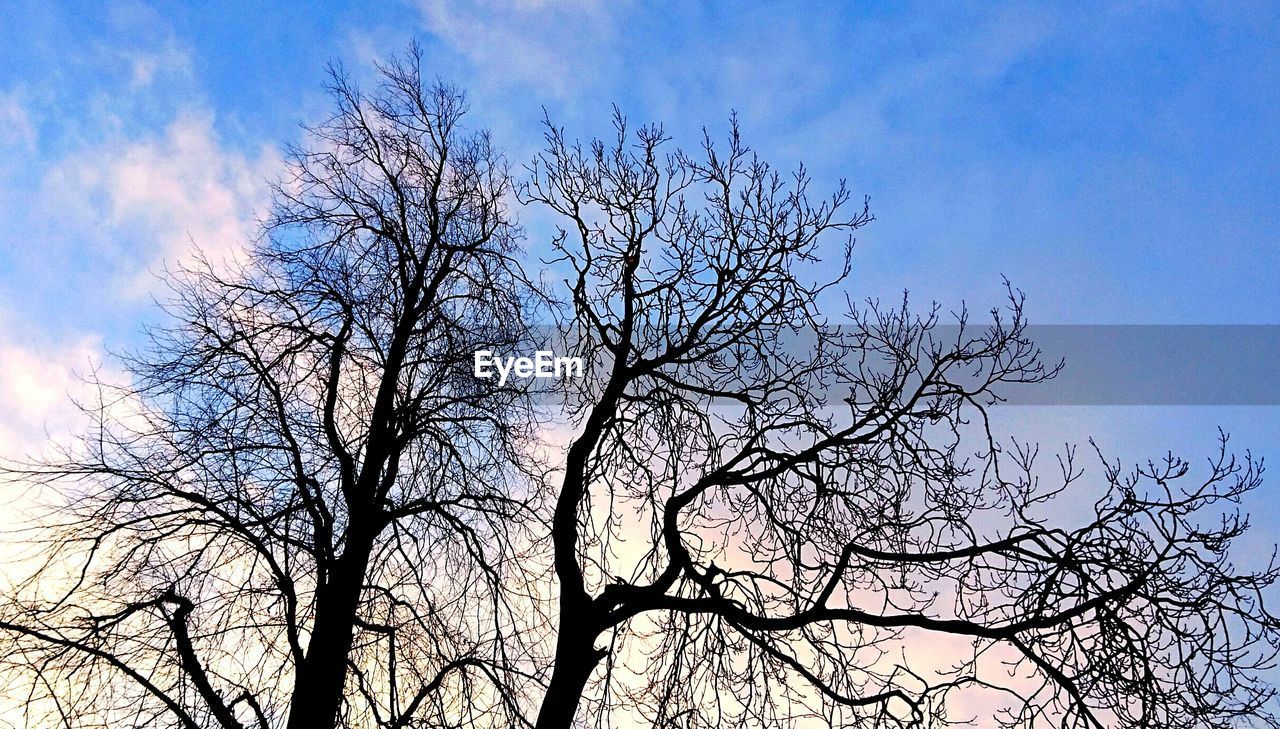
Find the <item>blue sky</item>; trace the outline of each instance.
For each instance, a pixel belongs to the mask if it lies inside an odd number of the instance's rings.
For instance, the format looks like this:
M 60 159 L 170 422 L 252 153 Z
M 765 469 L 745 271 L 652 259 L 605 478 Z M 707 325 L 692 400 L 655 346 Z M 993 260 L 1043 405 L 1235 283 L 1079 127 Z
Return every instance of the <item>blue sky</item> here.
M 207 135 L 211 154 L 259 163 L 265 148 L 296 139 L 298 123 L 323 113 L 323 65 L 335 59 L 364 74 L 371 60 L 399 50 L 413 37 L 427 46 L 429 68 L 471 90 L 475 122 L 490 126 L 519 162 L 538 144 L 541 109 L 580 134 L 600 130 L 614 101 L 636 121 L 661 120 L 681 139 L 695 142 L 699 126 L 721 129 L 730 110 L 738 110 L 751 144 L 782 165 L 804 160 L 822 182 L 846 176 L 853 191 L 871 195 L 878 222 L 863 235 L 856 282 L 869 293 L 890 295 L 902 288 L 946 302 L 992 296 L 1001 273 L 1029 292 L 1038 321 L 1081 323 L 1270 323 L 1280 321 L 1275 238 L 1280 216 L 1280 83 L 1280 4 L 1198 6 L 1176 3 L 1025 5 L 996 10 L 981 3 L 940 12 L 925 5 L 827 9 L 808 4 L 630 4 L 525 2 L 382 4 L 374 12 L 357 3 L 300 4 L 264 12 L 251 3 L 63 4 L 19 1 L 0 46 L 0 88 L 7 116 L 25 117 L 25 127 L 4 134 L 11 150 L 4 174 L 6 208 L 30 211 L 50 172 L 137 142 L 158 147 L 184 118 Z M 0 240 L 0 289 L 19 315 L 56 314 L 86 289 L 14 294 L 27 283 L 71 270 L 96 280 L 102 255 L 121 257 L 149 243 L 116 236 L 107 251 L 84 251 L 83 235 L 21 214 Z M 54 261 L 31 237 L 57 240 L 65 260 Z
M 578 136 L 605 131 L 611 102 L 636 121 L 663 121 L 678 140 L 695 145 L 701 126 L 723 131 L 730 110 L 738 110 L 748 143 L 785 168 L 803 159 L 821 185 L 845 176 L 855 194 L 870 194 L 877 220 L 860 236 L 851 288 L 855 296 L 895 296 L 906 287 L 918 301 L 991 303 L 1000 295 L 1002 274 L 1028 293 L 1031 319 L 1043 323 L 1280 323 L 1280 198 L 1280 4 L 1155 2 L 1030 4 L 910 4 L 546 2 L 296 3 L 263 10 L 258 3 L 62 3 L 10 0 L 0 50 L 0 208 L 0 404 L 0 439 L 30 443 L 33 430 L 72 422 L 58 403 L 91 358 L 136 341 L 141 322 L 154 317 L 152 271 L 183 256 L 191 239 L 214 251 L 230 251 L 248 236 L 282 144 L 298 138 L 298 124 L 324 114 L 324 65 L 335 60 L 366 76 L 370 62 L 420 40 L 431 71 L 470 90 L 476 125 L 490 126 L 515 163 L 527 159 L 539 144 L 542 109 Z M 1103 431 L 1125 451 L 1167 446 L 1208 454 L 1215 424 L 1227 425 L 1244 445 L 1280 455 L 1278 408 L 1115 408 L 1018 414 L 1017 421 L 1055 441 Z

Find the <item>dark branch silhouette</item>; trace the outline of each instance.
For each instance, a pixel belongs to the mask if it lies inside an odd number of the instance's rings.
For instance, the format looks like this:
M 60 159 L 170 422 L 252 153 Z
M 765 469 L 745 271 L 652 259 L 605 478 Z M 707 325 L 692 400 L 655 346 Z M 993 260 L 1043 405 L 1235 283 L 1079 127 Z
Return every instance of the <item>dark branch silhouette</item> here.
M 97 427 L 64 462 L 19 470 L 17 476 L 59 486 L 67 501 L 41 533 L 49 548 L 44 566 L 0 612 L 0 625 L 19 640 L 4 659 L 27 678 L 29 718 L 34 725 L 240 727 L 420 726 L 425 715 L 505 725 L 520 714 L 508 687 L 517 667 L 507 656 L 525 651 L 507 613 L 506 591 L 516 586 L 509 549 L 529 520 L 517 455 L 530 435 L 527 392 L 471 377 L 464 367 L 476 349 L 522 348 L 533 297 L 516 257 L 518 236 L 506 204 L 512 187 L 506 164 L 486 135 L 463 130 L 464 98 L 451 86 L 424 84 L 416 51 L 381 68 L 380 86 L 365 96 L 337 69 L 331 77 L 335 114 L 310 130 L 306 148 L 294 149 L 264 233 L 243 269 L 222 275 L 214 265 L 198 265 L 170 276 L 169 323 L 152 333 L 150 347 L 129 359 L 133 384 L 104 392 L 90 412 Z
M 852 234 L 872 221 L 866 199 L 814 194 L 804 169 L 784 175 L 754 156 L 733 125 L 726 141 L 678 152 L 655 125 L 633 130 L 616 114 L 616 138 L 579 145 L 548 122 L 545 148 L 517 185 L 486 134 L 465 131 L 462 93 L 424 80 L 415 51 L 380 68 L 380 83 L 368 94 L 334 71 L 335 113 L 294 150 L 262 237 L 234 269 L 202 262 L 169 276 L 168 322 L 128 362 L 133 380 L 123 387 L 100 383 L 92 431 L 59 461 L 6 468 L 8 481 L 48 486 L 62 498 L 27 536 L 47 548 L 41 565 L 0 602 L 3 674 L 32 726 L 163 726 L 241 728 L 418 727 L 940 727 L 955 723 L 1066 728 L 1280 726 L 1267 676 L 1280 643 L 1280 627 L 1264 601 L 1278 568 L 1242 569 L 1232 562 L 1233 543 L 1249 528 L 1238 503 L 1261 483 L 1262 464 L 1220 448 L 1200 469 L 1173 455 L 1126 472 L 1095 448 L 1096 468 L 1070 447 L 1047 465 L 1036 446 L 998 437 L 989 415 L 1009 387 L 1032 387 L 1058 372 L 1029 339 L 1020 291 L 980 322 L 964 311 L 852 302 Z M 562 343 L 589 364 L 586 376 L 556 383 L 567 407 L 558 421 L 527 380 L 474 377 L 475 352 L 527 353 L 544 344 L 533 325 L 547 318 L 561 325 Z M 562 226 L 546 269 L 563 283 L 547 295 L 526 278 L 511 203 L 549 210 Z
M 566 222 L 555 244 L 571 274 L 572 324 L 602 374 L 572 394 L 578 426 L 558 485 L 552 531 L 559 609 L 555 664 L 536 727 L 566 729 L 584 720 L 603 727 L 624 713 L 645 726 L 941 726 L 949 721 L 948 698 L 964 689 L 993 693 L 1004 711 L 982 725 L 1088 727 L 1231 726 L 1250 721 L 1275 726 L 1264 675 L 1280 635 L 1263 598 L 1277 571 L 1238 572 L 1228 559 L 1228 547 L 1247 527 L 1233 506 L 1260 483 L 1261 465 L 1220 452 L 1199 478 L 1174 456 L 1127 474 L 1102 460 L 1101 478 L 1086 484 L 1073 450 L 1060 457 L 1056 474 L 1037 467 L 1035 447 L 996 441 L 987 413 L 1006 387 L 1032 385 L 1056 374 L 1026 335 L 1021 294 L 1010 289 L 1007 307 L 979 326 L 962 309 L 944 336 L 938 307 L 916 317 L 903 306 L 847 305 L 844 319 L 826 315 L 850 270 L 851 238 L 833 242 L 872 220 L 865 203 L 853 206 L 843 185 L 827 198 L 814 198 L 805 171 L 784 177 L 748 151 L 735 124 L 725 145 L 706 140 L 697 155 L 671 150 L 660 126 L 633 131 L 616 115 L 616 139 L 579 146 L 548 123 L 547 148 L 531 167 L 523 198 L 548 206 Z M 944 635 L 968 643 L 941 672 L 917 667 L 905 652 Z M 1077 518 L 1054 505 L 1088 495 Z

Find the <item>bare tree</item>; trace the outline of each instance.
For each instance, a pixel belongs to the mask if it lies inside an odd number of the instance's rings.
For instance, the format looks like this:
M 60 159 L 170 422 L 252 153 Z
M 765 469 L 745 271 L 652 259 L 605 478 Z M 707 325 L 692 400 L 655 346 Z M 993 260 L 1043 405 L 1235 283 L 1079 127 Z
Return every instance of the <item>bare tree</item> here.
M 735 128 L 723 147 L 707 140 L 697 155 L 667 151 L 665 133 L 652 125 L 631 133 L 618 116 L 615 140 L 578 145 L 548 123 L 547 148 L 531 167 L 523 198 L 548 206 L 565 221 L 556 245 L 569 274 L 573 327 L 599 375 L 570 393 L 578 424 L 558 486 L 550 535 L 559 594 L 555 663 L 535 726 L 565 729 L 581 721 L 609 727 L 621 717 L 655 727 L 939 726 L 959 717 L 947 708 L 962 690 L 980 691 L 1003 710 L 980 725 L 1085 727 L 1276 726 L 1264 675 L 1280 636 L 1263 597 L 1277 570 L 1237 571 L 1227 549 L 1248 525 L 1233 506 L 1260 483 L 1261 464 L 1218 453 L 1200 479 L 1175 457 L 1125 473 L 1107 461 L 1090 481 L 1069 449 L 1051 472 L 1036 465 L 1035 447 L 997 441 L 987 414 L 1005 387 L 1037 383 L 1055 374 L 1028 338 L 1019 292 L 981 326 L 961 310 L 949 321 L 937 307 L 918 317 L 903 306 L 847 305 L 846 318 L 823 316 L 850 271 L 851 232 L 871 220 L 865 203 L 851 207 L 844 185 L 824 200 L 812 197 L 805 171 L 783 176 L 749 152 Z M 943 671 L 926 670 L 908 651 L 955 636 L 962 644 Z M 1055 499 L 1081 502 L 1079 512 L 1054 507 Z
M 29 724 L 38 726 L 397 727 L 439 725 L 423 717 L 447 714 L 451 721 L 506 726 L 520 711 L 512 702 L 510 652 L 522 651 L 507 611 L 511 553 L 525 504 L 515 458 L 529 436 L 526 392 L 469 376 L 474 350 L 520 348 L 527 339 L 526 318 L 535 301 L 516 257 L 518 234 L 506 205 L 511 189 L 507 166 L 486 135 L 463 129 L 464 96 L 451 86 L 423 82 L 417 49 L 385 66 L 375 92 L 364 96 L 340 70 L 332 73 L 333 117 L 309 130 L 307 147 L 295 149 L 262 238 L 239 271 L 198 264 L 171 277 L 170 323 L 152 333 L 151 346 L 130 358 L 131 385 L 103 389 L 92 434 L 64 462 L 10 471 L 10 475 L 57 486 L 66 501 L 39 533 L 49 548 L 42 568 L 0 608 L 9 676 L 24 675 Z
M 960 699 L 976 692 L 1000 709 L 979 722 L 1028 727 L 1278 726 L 1264 674 L 1280 642 L 1280 627 L 1263 600 L 1278 571 L 1236 569 L 1229 549 L 1248 526 L 1235 505 L 1260 484 L 1261 464 L 1220 451 L 1200 474 L 1173 456 L 1126 473 L 1106 460 L 1090 479 L 1071 449 L 1046 468 L 1033 446 L 999 440 L 988 414 L 1007 387 L 1033 385 L 1055 374 L 1029 339 L 1018 292 L 988 320 L 847 300 L 853 232 L 872 218 L 840 185 L 828 198 L 812 196 L 804 170 L 784 176 L 754 156 L 733 129 L 726 144 L 672 152 L 661 128 L 618 125 L 616 139 L 579 146 L 548 124 L 547 147 L 517 190 L 486 134 L 463 131 L 463 95 L 446 85 L 424 83 L 417 53 L 381 67 L 381 84 L 368 96 L 334 73 L 335 113 L 296 150 L 262 237 L 236 272 L 200 264 L 171 277 L 170 321 L 130 363 L 132 383 L 102 386 L 92 433 L 60 462 L 8 470 L 9 477 L 53 486 L 66 499 L 34 533 L 49 549 L 41 568 L 0 604 L 7 691 L 21 690 L 32 726 L 328 727 L 814 726 L 935 727 L 962 721 Z M 507 200 L 514 192 L 564 221 L 550 268 L 566 275 L 559 317 L 590 375 L 563 383 L 572 433 L 561 464 L 540 464 L 542 413 L 520 380 L 476 379 L 470 369 L 476 350 L 517 352 L 537 344 L 529 326 L 543 300 L 525 278 Z

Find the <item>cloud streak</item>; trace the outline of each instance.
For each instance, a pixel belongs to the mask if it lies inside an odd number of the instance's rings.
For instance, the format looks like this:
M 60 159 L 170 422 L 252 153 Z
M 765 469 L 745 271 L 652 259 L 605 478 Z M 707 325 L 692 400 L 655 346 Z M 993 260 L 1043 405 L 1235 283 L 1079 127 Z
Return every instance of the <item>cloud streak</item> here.
M 51 215 L 55 210 L 70 212 L 70 223 L 83 235 L 88 254 L 104 258 L 118 275 L 119 292 L 130 298 L 148 294 L 156 285 L 152 272 L 166 265 L 182 265 L 198 246 L 211 260 L 234 260 L 256 233 L 258 211 L 263 209 L 269 197 L 268 179 L 278 171 L 279 155 L 265 146 L 253 157 L 221 146 L 211 113 L 188 110 L 180 113 L 161 135 L 74 152 L 51 167 L 43 182 L 42 202 Z

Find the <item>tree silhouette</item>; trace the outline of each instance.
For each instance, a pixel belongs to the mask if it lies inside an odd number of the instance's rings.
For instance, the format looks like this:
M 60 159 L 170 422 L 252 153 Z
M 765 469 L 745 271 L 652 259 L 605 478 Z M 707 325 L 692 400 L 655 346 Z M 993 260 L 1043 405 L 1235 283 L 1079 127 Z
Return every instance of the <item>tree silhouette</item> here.
M 0 623 L 17 642 L 4 659 L 28 678 L 28 720 L 35 725 L 237 727 L 410 726 L 433 711 L 500 726 L 518 709 L 506 696 L 507 651 L 521 652 L 519 635 L 504 633 L 509 552 L 524 506 L 514 456 L 528 437 L 527 395 L 514 385 L 472 378 L 465 368 L 476 349 L 518 349 L 527 338 L 526 313 L 534 300 L 515 256 L 518 237 L 506 207 L 511 178 L 487 135 L 463 132 L 464 97 L 450 86 L 424 84 L 416 51 L 381 68 L 381 85 L 366 97 L 338 70 L 331 75 L 335 114 L 309 132 L 308 148 L 294 149 L 264 234 L 241 270 L 222 275 L 214 265 L 197 265 L 170 277 L 169 324 L 151 333 L 151 347 L 128 359 L 134 383 L 103 391 L 92 432 L 65 462 L 18 470 L 17 476 L 63 486 L 66 503 L 40 533 L 50 547 L 42 568 L 0 612 Z
M 646 727 L 937 726 L 948 723 L 948 700 L 964 689 L 983 691 L 1000 708 L 980 725 L 1090 727 L 1277 725 L 1266 705 L 1273 693 L 1262 677 L 1280 636 L 1262 597 L 1277 572 L 1239 573 L 1228 560 L 1228 547 L 1247 527 L 1232 505 L 1260 483 L 1261 465 L 1220 452 L 1200 479 L 1174 456 L 1127 473 L 1106 462 L 1090 487 L 1071 449 L 1060 458 L 1056 475 L 1036 466 L 1036 447 L 997 441 L 987 414 L 1005 386 L 1034 384 L 1055 374 L 1028 338 L 1019 292 L 982 327 L 961 310 L 947 328 L 936 306 L 923 316 L 871 302 L 832 319 L 824 307 L 848 276 L 851 241 L 833 263 L 824 241 L 870 222 L 866 204 L 850 208 L 844 185 L 826 199 L 813 199 L 804 170 L 785 178 L 748 151 L 735 126 L 722 148 L 707 139 L 698 155 L 666 151 L 663 129 L 649 125 L 633 133 L 615 116 L 616 139 L 582 146 L 548 123 L 547 150 L 532 164 L 523 197 L 548 206 L 565 221 L 556 246 L 571 274 L 572 324 L 602 372 L 597 381 L 572 393 L 579 424 L 558 485 L 551 531 L 559 606 L 555 664 L 536 724 L 539 729 L 570 728 L 575 717 L 608 727 L 611 714 L 626 710 Z M 967 643 L 941 672 L 918 668 L 903 651 L 939 640 L 934 636 L 959 636 Z M 1077 519 L 1053 505 L 1077 493 L 1097 498 Z
M 980 726 L 1063 727 L 1278 726 L 1266 673 L 1280 642 L 1280 627 L 1263 600 L 1278 571 L 1233 566 L 1230 547 L 1249 525 L 1235 508 L 1261 481 L 1261 464 L 1219 448 L 1203 470 L 1173 456 L 1127 471 L 1101 457 L 1088 473 L 1073 448 L 1046 465 L 1034 445 L 999 439 L 988 415 L 1007 388 L 1032 386 L 1056 374 L 1029 338 L 1019 291 L 980 324 L 967 313 L 851 301 L 852 234 L 873 218 L 841 185 L 830 196 L 813 195 L 804 169 L 785 176 L 754 156 L 734 125 L 726 141 L 683 153 L 655 125 L 632 130 L 615 114 L 616 138 L 579 145 L 548 122 L 545 148 L 517 185 L 486 134 L 465 132 L 462 93 L 424 80 L 417 51 L 380 67 L 381 83 L 366 96 L 340 72 L 333 73 L 335 113 L 294 150 L 262 237 L 234 271 L 203 262 L 170 276 L 169 320 L 128 363 L 134 380 L 124 387 L 101 383 L 92 432 L 58 462 L 8 468 L 8 478 L 55 487 L 64 499 L 32 533 L 48 550 L 38 570 L 0 603 L 4 671 L 34 726 L 333 727 L 937 727 L 974 719 Z M 525 380 L 474 377 L 474 352 L 522 353 L 544 345 L 534 325 L 548 316 L 589 371 L 555 385 L 566 406 L 560 422 Z M 564 279 L 547 297 L 527 279 L 511 204 L 519 200 L 562 221 L 546 270 Z

